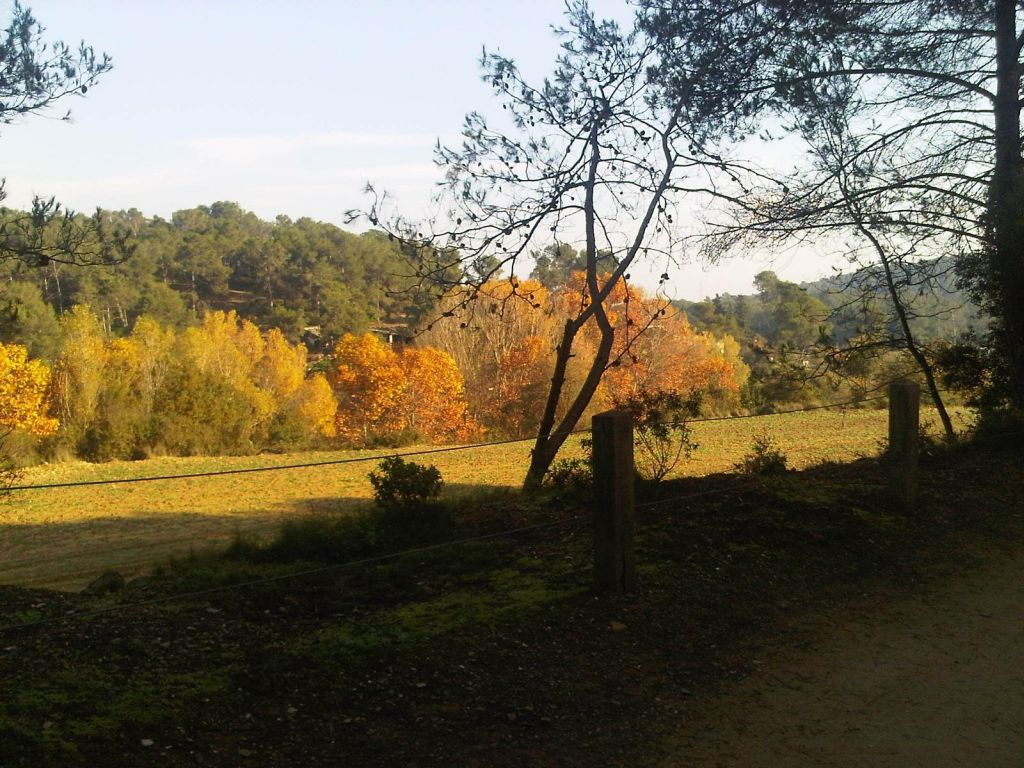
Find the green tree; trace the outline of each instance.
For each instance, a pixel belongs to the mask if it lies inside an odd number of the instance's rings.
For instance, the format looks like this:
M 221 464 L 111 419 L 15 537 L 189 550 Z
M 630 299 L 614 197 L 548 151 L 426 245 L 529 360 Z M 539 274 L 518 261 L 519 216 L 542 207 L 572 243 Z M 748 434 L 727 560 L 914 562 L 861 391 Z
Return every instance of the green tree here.
M 718 246 L 728 249 L 744 242 L 741 231 L 752 235 L 746 242 L 763 242 L 766 233 L 793 232 L 792 213 L 848 209 L 837 181 L 868 153 L 878 156 L 875 171 L 856 187 L 855 206 L 902 230 L 905 244 L 931 242 L 929 256 L 957 253 L 960 272 L 991 319 L 990 340 L 998 367 L 991 382 L 1007 401 L 1024 408 L 1024 193 L 1020 96 L 1024 74 L 1021 15 L 1015 0 L 895 0 L 891 2 L 794 2 L 760 2 L 689 0 L 641 0 L 643 23 L 664 53 L 659 77 L 679 91 L 697 78 L 701 90 L 691 106 L 703 112 L 739 116 L 738 133 L 785 125 L 808 141 L 811 159 L 824 149 L 840 159 L 797 190 L 777 173 L 736 203 L 753 215 L 728 228 Z M 830 143 L 835 131 L 815 131 L 832 119 L 839 107 L 857 140 Z M 814 169 L 801 168 L 793 177 L 807 179 Z M 813 226 L 799 229 L 800 237 L 816 231 Z
M 34 284 L 21 282 L 10 282 L 0 285 L 0 339 L 7 343 L 15 343 L 27 347 L 32 357 L 53 360 L 56 356 L 60 327 L 56 316 L 51 306 L 46 303 L 38 287 Z
M 830 312 L 823 303 L 798 284 L 780 279 L 774 272 L 764 271 L 755 276 L 754 282 L 761 308 L 755 327 L 773 347 L 804 351 L 812 349 L 828 332 L 826 322 Z
M 98 55 L 83 42 L 76 49 L 61 41 L 47 42 L 44 37 L 45 30 L 28 10 L 15 0 L 8 27 L 0 36 L 0 124 L 10 124 L 26 116 L 47 113 L 59 102 L 73 96 L 83 96 L 111 66 L 111 59 L 105 54 Z M 44 266 L 53 261 L 78 264 L 108 263 L 125 257 L 127 253 L 121 234 L 111 231 L 101 215 L 86 217 L 64 209 L 52 198 L 34 197 L 30 212 L 16 212 L 0 208 L 0 261 L 14 258 L 32 266 Z M 0 204 L 6 198 L 4 184 L 0 179 Z M 63 119 L 68 120 L 71 112 L 65 112 Z

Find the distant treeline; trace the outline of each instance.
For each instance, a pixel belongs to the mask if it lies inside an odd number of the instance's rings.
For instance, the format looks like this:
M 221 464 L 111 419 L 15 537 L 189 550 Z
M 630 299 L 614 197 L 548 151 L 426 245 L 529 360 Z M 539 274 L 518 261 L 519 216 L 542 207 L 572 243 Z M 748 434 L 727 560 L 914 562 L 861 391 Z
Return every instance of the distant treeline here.
M 840 391 L 851 395 L 868 383 L 917 369 L 906 353 L 904 339 L 885 288 L 862 273 L 848 273 L 802 285 L 784 280 L 767 270 L 756 276 L 754 294 L 722 294 L 699 302 L 679 301 L 676 305 L 686 313 L 695 328 L 721 336 L 726 334 L 740 341 L 743 358 L 752 371 L 743 401 L 747 407 L 760 408 L 792 402 L 812 403 Z M 904 293 L 912 330 L 920 346 L 933 353 L 965 334 L 983 329 L 985 321 L 968 295 L 957 286 L 950 259 L 922 263 L 920 286 Z
M 278 328 L 292 341 L 297 341 L 306 327 L 319 327 L 325 346 L 345 332 L 359 333 L 380 324 L 415 323 L 431 304 L 428 294 L 404 291 L 412 282 L 399 276 L 409 270 L 398 245 L 377 231 L 356 235 L 324 222 L 280 216 L 273 222 L 264 221 L 233 203 L 219 202 L 174 213 L 169 219 L 148 218 L 136 210 L 105 213 L 113 230 L 127 231 L 135 253 L 119 265 L 94 267 L 69 266 L 55 261 L 32 266 L 13 260 L 0 263 L 0 340 L 25 345 L 34 356 L 54 360 L 60 343 L 59 317 L 79 304 L 92 307 L 108 336 L 127 335 L 142 315 L 167 326 L 179 328 L 198 324 L 206 310 L 234 310 L 263 329 Z M 13 216 L 14 211 L 2 211 L 0 215 Z

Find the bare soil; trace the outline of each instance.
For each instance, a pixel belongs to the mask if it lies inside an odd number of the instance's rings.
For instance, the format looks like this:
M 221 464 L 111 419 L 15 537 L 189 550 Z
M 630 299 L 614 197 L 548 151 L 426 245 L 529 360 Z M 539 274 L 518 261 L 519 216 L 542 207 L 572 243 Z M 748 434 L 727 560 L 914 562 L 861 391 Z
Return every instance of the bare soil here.
M 798 629 L 803 636 L 802 647 L 772 647 L 756 657 L 752 675 L 692 704 L 678 733 L 665 741 L 669 756 L 662 766 L 767 768 L 856 767 L 998 768 L 1024 765 L 1024 547 L 991 547 L 981 554 L 985 565 L 904 595 L 890 589 L 806 618 Z

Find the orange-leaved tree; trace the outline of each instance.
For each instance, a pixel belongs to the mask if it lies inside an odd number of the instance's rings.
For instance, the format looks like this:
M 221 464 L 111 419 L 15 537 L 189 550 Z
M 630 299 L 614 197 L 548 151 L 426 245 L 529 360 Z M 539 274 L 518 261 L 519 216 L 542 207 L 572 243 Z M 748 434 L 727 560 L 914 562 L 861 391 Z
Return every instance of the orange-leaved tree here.
M 452 442 L 467 438 L 478 430 L 469 415 L 463 378 L 452 356 L 436 348 L 411 346 L 403 349 L 398 358 L 406 379 L 406 386 L 398 406 L 405 427 L 421 434 L 432 442 Z
M 361 443 L 406 429 L 417 432 L 429 441 L 442 442 L 463 439 L 477 430 L 469 415 L 462 375 L 450 354 L 432 347 L 407 347 L 399 353 L 372 333 L 359 336 L 345 334 L 336 346 L 330 380 L 338 399 L 337 434 L 344 439 Z
M 555 334 L 548 290 L 535 280 L 516 281 L 492 280 L 482 285 L 473 305 L 473 318 L 468 328 L 460 328 L 461 322 L 454 317 L 443 318 L 421 335 L 422 341 L 451 355 L 465 379 L 466 395 L 475 419 L 491 432 L 516 438 L 536 430 L 539 413 L 542 409 L 553 364 L 551 358 Z M 455 290 L 444 297 L 440 306 L 443 313 L 464 304 L 466 298 L 464 290 Z
M 749 369 L 740 358 L 738 343 L 730 337 L 715 338 L 711 333 L 696 333 L 682 312 L 673 312 L 655 320 L 644 334 L 634 340 L 628 352 L 619 359 L 620 364 L 608 370 L 603 386 L 606 401 L 612 403 L 625 402 L 643 393 L 674 392 L 686 398 L 696 397 L 702 404 L 705 411 L 722 411 L 738 404 L 739 391 L 749 376 Z
M 406 377 L 397 355 L 391 347 L 373 334 L 368 333 L 361 335 L 345 334 L 336 345 L 334 352 L 334 364 L 329 379 L 338 400 L 336 420 L 336 435 L 346 440 L 365 443 L 374 435 L 393 431 L 399 426 L 395 411 L 406 385 Z
M 646 393 L 673 392 L 688 399 L 696 396 L 707 406 L 719 409 L 736 404 L 740 388 L 749 376 L 749 370 L 739 357 L 739 345 L 730 337 L 717 338 L 711 334 L 695 332 L 683 313 L 674 309 L 667 299 L 650 296 L 640 287 L 622 279 L 608 293 L 606 314 L 613 331 L 610 359 L 595 400 L 595 406 L 604 407 L 628 401 Z M 590 301 L 585 272 L 571 273 L 564 288 L 557 295 L 556 304 L 560 313 L 567 316 L 586 308 Z M 592 322 L 581 329 L 581 337 L 597 340 L 598 330 Z M 598 284 L 604 285 L 608 275 L 599 275 Z

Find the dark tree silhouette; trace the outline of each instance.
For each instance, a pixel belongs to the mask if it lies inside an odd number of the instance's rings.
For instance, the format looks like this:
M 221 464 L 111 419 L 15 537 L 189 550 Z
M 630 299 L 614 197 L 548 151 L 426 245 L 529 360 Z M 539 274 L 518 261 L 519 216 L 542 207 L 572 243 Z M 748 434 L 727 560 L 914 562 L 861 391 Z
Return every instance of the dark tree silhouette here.
M 525 484 L 528 490 L 539 486 L 554 457 L 590 403 L 605 371 L 629 353 L 631 340 L 657 322 L 657 316 L 625 323 L 629 338 L 617 340 L 608 313 L 608 299 L 639 261 L 653 262 L 664 283 L 679 254 L 680 241 L 672 225 L 680 219 L 680 202 L 696 203 L 696 198 L 736 198 L 745 169 L 731 163 L 716 150 L 721 127 L 694 120 L 688 108 L 689 91 L 669 92 L 648 77 L 660 62 L 653 42 L 636 29 L 623 31 L 615 23 L 597 20 L 583 1 L 568 4 L 566 29 L 560 31 L 563 46 L 553 75 L 537 86 L 526 81 L 510 58 L 485 52 L 482 73 L 501 101 L 502 119 L 493 125 L 477 112 L 466 116 L 462 147 L 438 147 L 437 160 L 445 172 L 440 216 L 425 224 L 412 223 L 391 212 L 388 197 L 376 194 L 368 218 L 407 244 L 413 254 L 417 277 L 445 292 L 458 287 L 463 301 L 445 313 L 470 326 L 481 284 L 504 269 L 511 288 L 508 301 L 534 302 L 520 287 L 516 272 L 529 269 L 528 255 L 554 241 L 554 253 L 568 242 L 577 242 L 586 274 L 586 290 L 576 313 L 565 322 Z M 588 323 L 597 329 L 598 344 L 579 387 L 568 386 L 566 374 L 570 359 L 579 353 L 577 339 Z M 482 274 L 472 267 L 491 255 L 491 270 Z
M 56 104 L 74 96 L 83 96 L 112 65 L 109 56 L 95 53 L 92 47 L 82 43 L 75 49 L 60 41 L 46 42 L 43 29 L 29 10 L 14 2 L 10 23 L 0 38 L 0 124 L 10 124 L 26 116 L 49 112 Z M 44 266 L 52 262 L 75 264 L 103 264 L 125 258 L 130 252 L 122 233 L 109 225 L 100 212 L 90 217 L 66 210 L 53 198 L 35 197 L 29 212 L 0 209 L 0 260 L 18 259 L 32 266 Z M 7 197 L 0 179 L 0 204 Z M 61 119 L 70 120 L 70 111 L 66 111 Z
M 858 184 L 850 201 L 840 196 L 823 199 L 813 185 L 803 185 L 800 197 L 789 199 L 795 212 L 832 205 L 835 210 L 884 212 L 912 241 L 933 243 L 933 256 L 956 253 L 961 275 L 992 320 L 991 337 L 1000 366 L 994 381 L 1009 402 L 1024 408 L 1024 216 L 1024 166 L 1020 118 L 1024 33 L 1019 4 L 1013 0 L 850 0 L 843 2 L 780 0 L 708 2 L 704 0 L 642 0 L 644 28 L 660 41 L 664 65 L 660 76 L 668 87 L 687 88 L 696 64 L 710 47 L 725 50 L 723 77 L 704 78 L 695 104 L 706 112 L 738 110 L 766 127 L 765 117 L 775 115 L 774 129 L 800 130 L 828 118 L 821 106 L 839 101 L 846 109 L 852 131 L 861 140 L 843 145 L 844 157 L 820 183 L 835 189 L 836 173 L 845 173 L 866 154 L 884 155 L 870 184 Z

